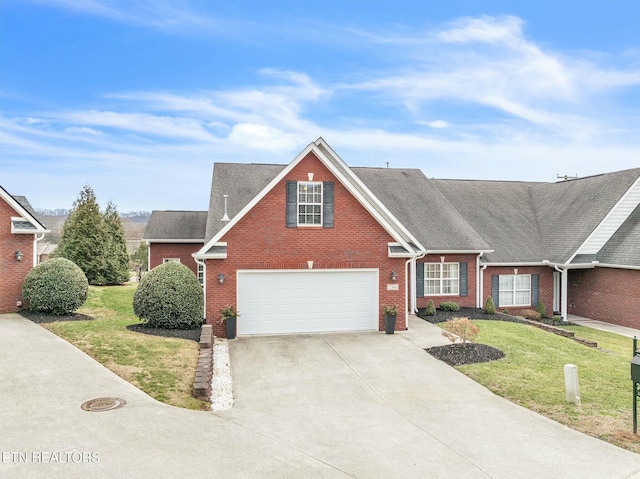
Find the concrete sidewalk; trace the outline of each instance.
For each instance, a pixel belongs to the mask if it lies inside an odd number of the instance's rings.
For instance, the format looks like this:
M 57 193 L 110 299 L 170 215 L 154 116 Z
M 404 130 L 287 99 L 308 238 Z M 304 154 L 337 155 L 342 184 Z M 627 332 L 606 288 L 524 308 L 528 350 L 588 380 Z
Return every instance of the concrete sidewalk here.
M 640 330 L 604 322 L 570 314 L 567 317 L 568 321 L 575 323 L 579 325 L 617 334 L 633 338 L 634 336 L 640 339 Z
M 17 315 L 0 315 L 0 478 L 174 478 L 178 477 L 255 478 L 341 477 L 526 478 L 554 477 L 571 478 L 640 478 L 640 456 L 566 428 L 496 396 L 462 374 L 429 356 L 421 348 L 443 342 L 438 327 L 413 318 L 410 330 L 399 334 L 359 333 L 243 338 L 231 342 L 232 364 L 237 385 L 237 406 L 223 413 L 189 411 L 161 404 L 127 383 L 71 345 L 37 325 Z M 122 398 L 128 402 L 122 409 L 91 413 L 79 409 L 86 400 L 105 396 Z M 280 345 L 295 345 L 295 349 L 282 349 Z

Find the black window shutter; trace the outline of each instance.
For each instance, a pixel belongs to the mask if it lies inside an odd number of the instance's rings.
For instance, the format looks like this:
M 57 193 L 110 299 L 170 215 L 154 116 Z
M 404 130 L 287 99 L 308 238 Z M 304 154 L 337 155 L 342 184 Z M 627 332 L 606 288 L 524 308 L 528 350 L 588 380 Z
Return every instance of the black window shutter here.
M 496 307 L 499 307 L 499 286 L 500 282 L 499 279 L 499 275 L 492 275 L 491 278 L 491 285 L 492 283 L 491 294 L 492 298 Z
M 468 296 L 468 263 L 466 262 L 459 263 L 459 268 L 460 296 L 464 297 Z
M 416 297 L 424 297 L 424 263 L 416 263 Z
M 297 181 L 286 181 L 286 227 L 291 228 L 297 227 Z
M 533 307 L 537 307 L 539 302 L 539 275 L 537 274 L 532 274 L 531 277 L 531 304 Z
M 334 228 L 334 182 L 328 181 L 323 183 L 323 228 Z

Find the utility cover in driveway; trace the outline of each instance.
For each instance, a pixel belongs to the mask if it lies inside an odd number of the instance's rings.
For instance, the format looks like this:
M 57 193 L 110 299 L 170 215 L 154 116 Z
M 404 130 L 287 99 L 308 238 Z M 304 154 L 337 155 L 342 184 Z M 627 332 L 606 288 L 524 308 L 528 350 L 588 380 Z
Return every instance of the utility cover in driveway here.
M 378 271 L 369 269 L 365 270 L 285 270 L 239 271 L 237 284 L 238 310 L 240 314 L 237 325 L 238 335 L 367 330 L 378 330 Z

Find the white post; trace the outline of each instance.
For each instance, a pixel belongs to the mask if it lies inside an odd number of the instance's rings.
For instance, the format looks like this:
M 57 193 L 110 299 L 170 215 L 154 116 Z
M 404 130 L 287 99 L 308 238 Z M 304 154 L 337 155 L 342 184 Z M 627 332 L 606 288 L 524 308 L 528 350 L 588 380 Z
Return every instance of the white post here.
M 566 398 L 567 402 L 575 403 L 577 405 L 581 405 L 579 387 L 577 366 L 572 364 L 568 364 L 564 366 L 565 383 L 566 391 Z

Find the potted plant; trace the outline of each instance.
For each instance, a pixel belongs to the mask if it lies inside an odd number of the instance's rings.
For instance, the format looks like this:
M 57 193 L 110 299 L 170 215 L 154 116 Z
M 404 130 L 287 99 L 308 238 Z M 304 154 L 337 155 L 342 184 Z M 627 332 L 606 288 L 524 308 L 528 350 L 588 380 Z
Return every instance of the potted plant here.
M 396 322 L 398 305 L 388 305 L 383 308 L 385 319 L 385 330 L 386 334 L 394 334 Z
M 226 335 L 227 339 L 234 339 L 236 336 L 237 321 L 238 313 L 233 305 L 226 305 L 221 311 L 221 317 L 220 322 L 224 323 L 226 327 Z

